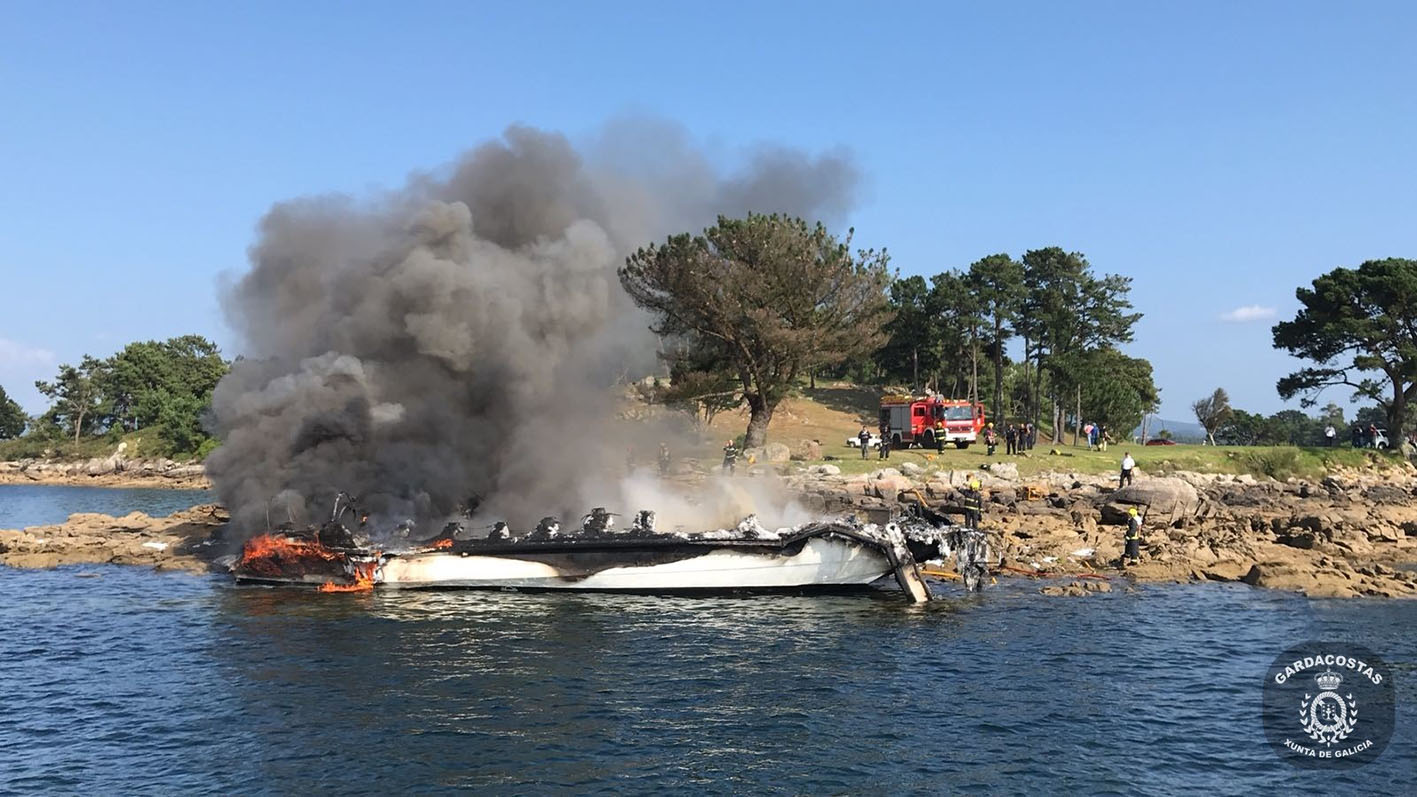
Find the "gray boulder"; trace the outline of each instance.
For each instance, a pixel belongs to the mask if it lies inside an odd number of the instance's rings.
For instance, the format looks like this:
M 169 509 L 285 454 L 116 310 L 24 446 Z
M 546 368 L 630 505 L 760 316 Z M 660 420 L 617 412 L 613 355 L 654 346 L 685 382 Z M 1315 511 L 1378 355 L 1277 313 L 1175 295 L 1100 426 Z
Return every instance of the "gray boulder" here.
M 990 474 L 1000 479 L 1011 481 L 1016 481 L 1020 478 L 1017 464 L 1007 461 L 988 463 L 986 466 Z
M 770 442 L 765 445 L 762 450 L 763 456 L 761 460 L 770 463 L 784 463 L 789 461 L 791 457 L 791 448 L 784 443 Z
M 1129 509 L 1134 507 L 1146 514 L 1149 522 L 1154 525 L 1166 525 L 1172 522 L 1193 517 L 1201 508 L 1201 497 L 1194 487 L 1182 479 L 1169 477 L 1159 477 L 1140 480 L 1102 497 L 1100 507 L 1103 524 L 1125 524 Z

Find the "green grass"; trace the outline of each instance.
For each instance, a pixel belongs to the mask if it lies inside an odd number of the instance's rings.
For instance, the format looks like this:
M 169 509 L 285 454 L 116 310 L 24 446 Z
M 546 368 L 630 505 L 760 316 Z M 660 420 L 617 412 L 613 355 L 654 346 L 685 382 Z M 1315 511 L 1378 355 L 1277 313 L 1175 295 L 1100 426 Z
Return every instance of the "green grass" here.
M 915 449 L 892 452 L 888 462 L 881 462 L 874 451 L 864 461 L 857 450 L 839 443 L 824 446 L 824 453 L 834 459 L 801 464 L 817 464 L 828 461 L 849 474 L 868 472 L 886 466 L 897 467 L 904 462 L 912 462 L 928 469 L 976 469 L 991 461 L 1006 461 L 1015 463 L 1023 477 L 1046 472 L 1065 472 L 1095 474 L 1117 472 L 1124 452 L 1131 452 L 1142 472 L 1157 475 L 1181 471 L 1208 473 L 1249 474 L 1257 477 L 1318 479 L 1335 466 L 1356 467 L 1367 465 L 1392 466 L 1402 461 L 1399 454 L 1344 448 L 1242 447 L 1186 445 L 1162 446 L 1110 446 L 1108 452 L 1088 451 L 1082 447 L 1040 444 L 1026 456 L 1007 456 L 1001 445 L 993 458 L 986 456 L 983 445 L 975 445 L 963 450 L 948 448 L 942 453 Z
M 95 437 L 85 437 L 76 442 L 72 439 L 58 440 L 42 440 L 31 438 L 0 440 L 0 461 L 10 461 L 26 459 L 51 459 L 63 461 L 78 461 L 112 456 L 120 442 L 105 436 Z M 157 457 L 167 455 L 155 429 L 124 434 L 120 439 L 128 444 L 123 454 L 126 458 Z M 173 459 L 187 459 L 185 455 Z M 209 453 L 209 449 L 198 454 Z

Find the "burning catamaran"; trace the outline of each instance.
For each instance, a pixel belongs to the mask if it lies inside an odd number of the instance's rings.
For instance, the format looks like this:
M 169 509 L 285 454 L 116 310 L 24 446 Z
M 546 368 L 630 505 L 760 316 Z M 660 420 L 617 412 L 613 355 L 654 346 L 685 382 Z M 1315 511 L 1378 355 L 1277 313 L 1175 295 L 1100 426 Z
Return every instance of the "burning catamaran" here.
M 599 507 L 586 516 L 579 531 L 563 533 L 554 518 L 545 518 L 532 533 L 514 538 L 500 522 L 485 539 L 457 539 L 457 523 L 432 539 L 384 551 L 358 538 L 335 518 L 314 532 L 277 531 L 250 540 L 231 569 L 239 582 L 318 586 L 325 591 L 354 591 L 379 587 L 412 589 L 451 588 L 679 593 L 865 587 L 891 574 L 913 603 L 931 599 L 917 561 L 952 557 L 967 589 L 981 589 L 992 554 L 984 533 L 950 525 L 922 508 L 912 515 L 870 523 L 851 517 L 776 530 L 766 529 L 751 515 L 733 529 L 694 533 L 655 531 L 653 512 L 641 511 L 628 531 L 613 532 L 613 516 Z

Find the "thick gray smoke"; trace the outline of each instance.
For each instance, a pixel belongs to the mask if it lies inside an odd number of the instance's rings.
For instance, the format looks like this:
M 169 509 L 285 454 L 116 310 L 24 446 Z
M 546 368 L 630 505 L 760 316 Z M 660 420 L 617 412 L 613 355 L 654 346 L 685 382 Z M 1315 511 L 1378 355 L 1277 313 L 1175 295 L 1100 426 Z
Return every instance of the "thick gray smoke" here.
M 250 252 L 251 270 L 228 288 L 224 301 L 230 322 L 244 339 L 244 355 L 214 392 L 213 419 L 223 444 L 208 461 L 209 473 L 237 528 L 248 534 L 285 520 L 319 521 L 339 491 L 351 492 L 380 520 L 442 517 L 477 497 L 485 511 L 525 529 L 548 513 L 573 518 L 604 498 L 624 469 L 627 430 L 614 421 L 613 381 L 653 370 L 655 341 L 619 286 L 615 271 L 629 251 L 673 232 L 701 229 L 718 213 L 783 212 L 835 222 L 851 207 L 858 180 L 851 160 L 837 153 L 814 157 L 778 146 L 758 149 L 742 172 L 719 176 L 679 129 L 660 123 L 626 120 L 612 124 L 580 152 L 561 135 L 520 127 L 474 149 L 438 176 L 416 175 L 403 190 L 365 199 L 329 195 L 280 203 L 267 212 Z

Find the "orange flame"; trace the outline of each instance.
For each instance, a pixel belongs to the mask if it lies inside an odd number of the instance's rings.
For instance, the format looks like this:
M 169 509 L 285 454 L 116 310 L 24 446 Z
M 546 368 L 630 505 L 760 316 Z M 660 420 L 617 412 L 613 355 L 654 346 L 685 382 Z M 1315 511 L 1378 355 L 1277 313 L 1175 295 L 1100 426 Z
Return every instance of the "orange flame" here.
M 354 564 L 353 569 L 354 582 L 350 584 L 337 584 L 333 582 L 326 582 L 319 587 L 320 592 L 332 593 L 373 591 L 374 583 L 374 572 L 377 559 L 366 563 Z
M 433 548 L 443 550 L 451 549 L 453 546 L 453 540 L 450 538 L 445 538 L 434 541 L 432 545 Z
M 291 564 L 304 561 L 321 563 L 339 561 L 342 555 L 319 544 L 270 534 L 253 537 L 244 544 L 242 556 L 236 567 L 252 573 L 266 575 L 278 575 Z

